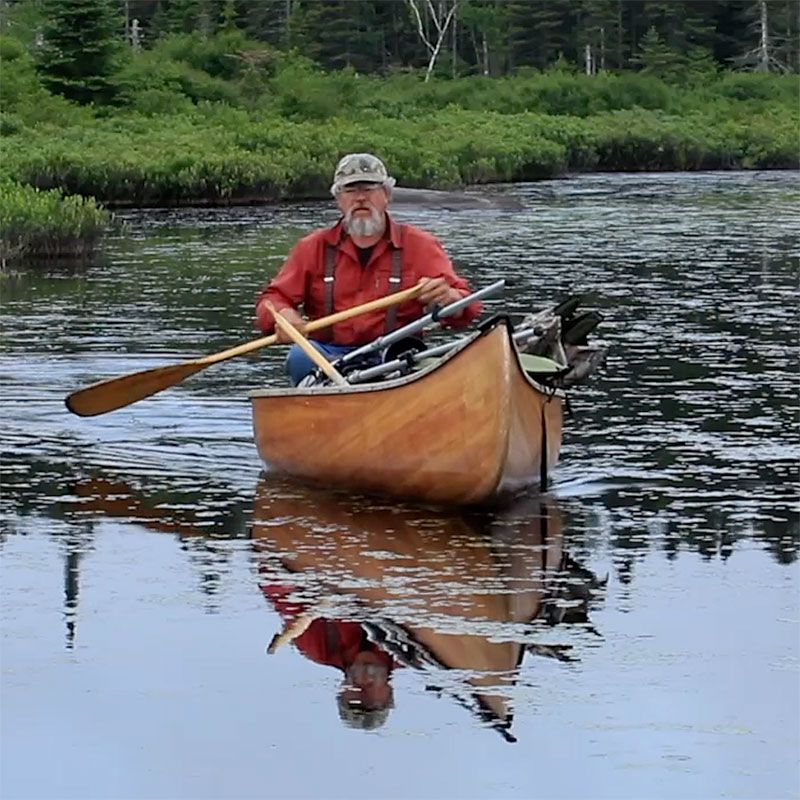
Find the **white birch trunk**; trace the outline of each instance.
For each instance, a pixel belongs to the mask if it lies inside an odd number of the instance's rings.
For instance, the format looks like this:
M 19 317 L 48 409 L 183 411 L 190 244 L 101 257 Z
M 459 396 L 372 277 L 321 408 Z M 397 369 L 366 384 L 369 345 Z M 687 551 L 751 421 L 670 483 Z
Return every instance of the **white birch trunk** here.
M 430 54 L 429 62 L 423 82 L 428 82 L 440 52 L 450 24 L 456 12 L 460 0 L 452 0 L 452 7 L 445 13 L 446 4 L 442 1 L 439 5 L 438 11 L 431 0 L 426 2 L 428 12 L 436 32 L 436 40 L 435 44 L 426 32 L 416 0 L 405 0 L 411 10 L 417 26 L 417 32 Z
M 766 0 L 760 0 L 760 34 L 758 64 L 755 71 L 769 72 L 770 67 L 769 41 L 768 34 L 768 16 Z

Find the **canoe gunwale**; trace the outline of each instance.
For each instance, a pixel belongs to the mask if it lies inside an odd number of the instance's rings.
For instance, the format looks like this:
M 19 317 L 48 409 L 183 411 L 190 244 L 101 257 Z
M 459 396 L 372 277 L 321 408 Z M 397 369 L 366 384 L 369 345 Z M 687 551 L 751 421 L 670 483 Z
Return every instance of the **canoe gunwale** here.
M 248 398 L 252 400 L 263 397 L 295 397 L 325 395 L 355 394 L 388 390 L 407 385 L 425 377 L 439 369 L 478 339 L 488 334 L 500 325 L 504 325 L 511 342 L 517 368 L 526 382 L 549 399 L 553 397 L 563 398 L 565 394 L 563 390 L 549 387 L 533 379 L 524 369 L 519 358 L 519 350 L 513 338 L 513 325 L 507 315 L 497 315 L 484 322 L 478 330 L 473 332 L 449 352 L 438 358 L 432 363 L 419 370 L 392 379 L 356 384 L 337 385 L 333 384 L 307 387 L 275 387 L 253 390 L 248 393 Z

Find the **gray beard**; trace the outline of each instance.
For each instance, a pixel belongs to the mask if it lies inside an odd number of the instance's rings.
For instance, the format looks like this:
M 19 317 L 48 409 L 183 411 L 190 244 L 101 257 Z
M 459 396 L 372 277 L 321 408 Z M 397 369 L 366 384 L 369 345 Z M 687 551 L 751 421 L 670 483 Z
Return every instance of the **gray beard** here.
M 385 216 L 374 209 L 371 209 L 369 218 L 353 217 L 353 210 L 349 211 L 345 216 L 344 221 L 344 227 L 348 234 L 360 237 L 369 237 L 379 235 L 383 233 L 385 229 Z

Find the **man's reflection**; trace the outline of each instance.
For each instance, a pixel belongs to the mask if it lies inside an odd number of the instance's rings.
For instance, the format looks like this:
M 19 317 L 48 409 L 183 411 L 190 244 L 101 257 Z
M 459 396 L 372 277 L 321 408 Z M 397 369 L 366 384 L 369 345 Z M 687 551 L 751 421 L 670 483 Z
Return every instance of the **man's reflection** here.
M 390 682 L 391 671 L 395 665 L 392 659 L 370 640 L 360 622 L 321 618 L 302 611 L 301 606 L 290 599 L 293 589 L 274 584 L 261 584 L 262 591 L 285 622 L 283 632 L 274 636 L 266 652 L 273 654 L 280 646 L 291 641 L 302 654 L 314 662 L 334 667 L 342 671 L 343 681 L 337 696 L 340 718 L 347 726 L 369 730 L 377 728 L 384 724 L 393 705 L 393 692 Z

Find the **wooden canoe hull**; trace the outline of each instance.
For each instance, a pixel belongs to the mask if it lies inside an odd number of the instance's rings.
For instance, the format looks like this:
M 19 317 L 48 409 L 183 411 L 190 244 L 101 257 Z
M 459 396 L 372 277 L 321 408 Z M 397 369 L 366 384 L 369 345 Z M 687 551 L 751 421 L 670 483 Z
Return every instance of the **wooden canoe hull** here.
M 485 502 L 540 482 L 542 473 L 554 467 L 560 450 L 563 412 L 562 398 L 531 382 L 522 369 L 507 325 L 501 323 L 477 335 L 432 367 L 400 379 L 359 386 L 264 391 L 252 393 L 254 435 L 260 457 L 270 468 L 314 483 L 442 503 L 469 504 Z

